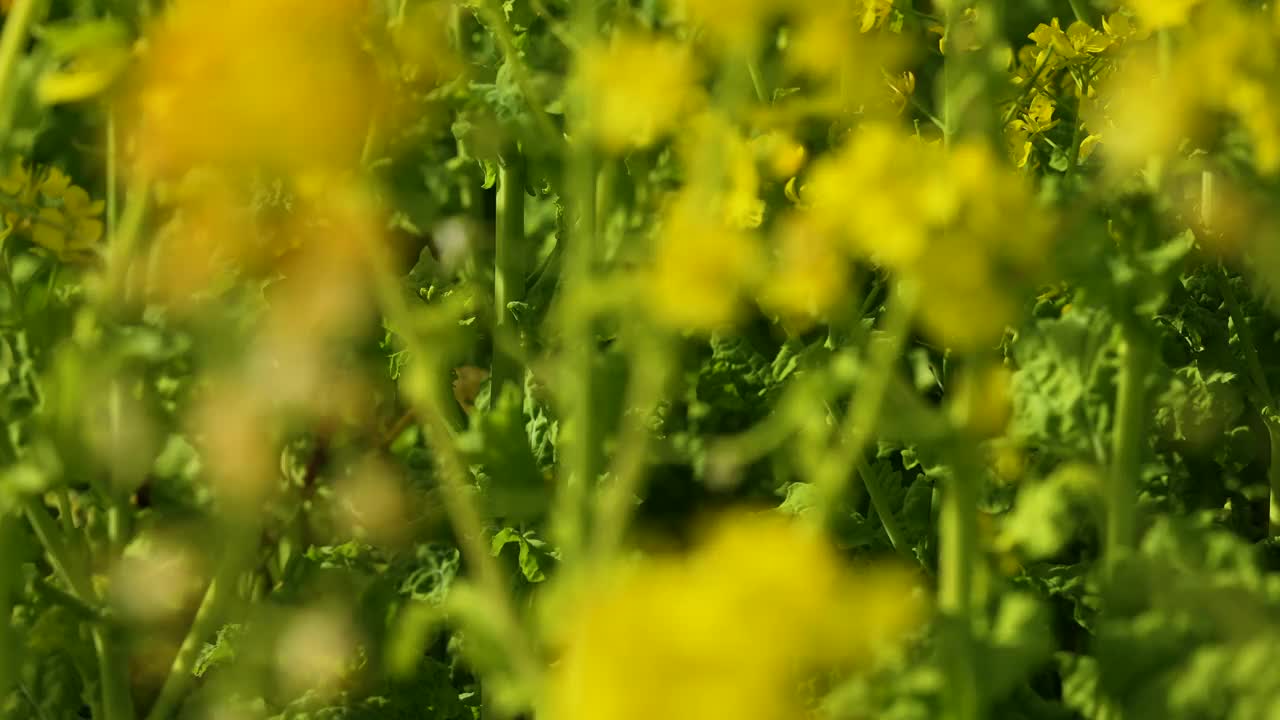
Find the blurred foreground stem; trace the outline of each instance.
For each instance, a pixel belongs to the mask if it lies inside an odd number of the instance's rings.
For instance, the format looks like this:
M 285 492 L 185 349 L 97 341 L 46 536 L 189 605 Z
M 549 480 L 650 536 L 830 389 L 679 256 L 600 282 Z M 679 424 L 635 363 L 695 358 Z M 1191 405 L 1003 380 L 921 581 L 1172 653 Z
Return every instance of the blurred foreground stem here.
M 37 22 L 37 9 L 43 10 L 47 3 L 43 0 L 14 0 L 4 18 L 3 29 L 0 39 L 0 148 L 7 145 L 11 128 L 16 97 L 15 76 L 19 59 L 28 39 L 31 27 Z

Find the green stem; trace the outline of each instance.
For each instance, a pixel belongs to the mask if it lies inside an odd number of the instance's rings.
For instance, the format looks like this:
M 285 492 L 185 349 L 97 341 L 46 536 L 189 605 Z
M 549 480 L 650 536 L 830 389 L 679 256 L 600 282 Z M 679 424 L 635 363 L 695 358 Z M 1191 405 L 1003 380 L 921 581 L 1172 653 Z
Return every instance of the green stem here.
M 594 518 L 592 550 L 597 566 L 601 566 L 613 555 L 625 534 L 634 505 L 635 497 L 639 494 L 650 454 L 651 440 L 649 421 L 662 396 L 669 374 L 672 352 L 663 345 L 649 341 L 645 343 L 635 360 L 627 407 L 631 410 L 619 439 L 619 448 L 610 475 L 613 481 L 600 489 Z
M 147 720 L 166 720 L 174 714 L 194 683 L 195 679 L 191 669 L 203 646 L 217 631 L 222 624 L 228 600 L 234 596 L 237 577 L 243 568 L 251 546 L 249 539 L 257 537 L 256 533 L 242 531 L 235 534 L 240 538 L 223 559 L 215 576 L 210 582 L 195 616 L 175 656 L 158 696 L 147 715 Z
M 445 507 L 467 565 L 477 578 L 478 586 L 494 613 L 499 637 L 519 679 L 529 688 L 539 687 L 541 668 L 534 647 L 520 625 L 501 569 L 489 550 L 483 522 L 468 480 L 468 467 L 458 448 L 450 418 L 450 408 L 457 408 L 441 383 L 437 382 L 438 356 L 423 336 L 422 327 L 406 300 L 385 248 L 374 242 L 364 246 L 374 289 L 383 312 L 394 325 L 415 361 L 409 368 L 411 375 L 402 381 L 403 391 L 423 429 L 439 471 L 437 477 Z M 451 329 L 457 320 L 445 322 Z
M 897 361 L 905 344 L 916 306 L 916 290 L 907 283 L 900 283 L 897 302 L 890 302 L 884 322 L 884 337 L 878 340 L 873 337 L 868 337 L 866 362 L 856 389 L 853 402 L 846 414 L 838 435 L 839 442 L 815 479 L 816 488 L 822 501 L 827 521 L 838 508 L 846 483 L 874 435 L 875 427 L 883 407 L 885 397 L 892 380 L 894 365 Z
M 525 262 L 526 250 L 524 217 L 525 207 L 525 157 L 513 147 L 506 156 L 499 172 L 497 207 L 497 228 L 495 258 L 494 317 L 494 348 L 491 367 L 491 399 L 496 400 L 506 383 L 514 383 L 519 390 L 523 387 L 523 375 L 517 358 L 499 349 L 498 338 L 512 331 L 512 317 L 508 307 L 509 303 L 522 300 L 525 295 Z
M 1145 379 L 1150 361 L 1150 351 L 1143 338 L 1130 323 L 1122 328 L 1121 364 L 1117 381 L 1117 406 L 1113 430 L 1111 468 L 1107 491 L 1107 513 L 1104 552 L 1108 572 L 1113 571 L 1119 561 L 1135 547 L 1138 484 L 1141 471 L 1142 453 L 1147 431 Z
M 941 650 L 947 669 L 947 717 L 951 720 L 978 720 L 982 715 L 982 702 L 972 657 L 975 612 L 974 595 L 974 577 L 977 572 L 978 544 L 976 481 L 980 476 L 973 461 L 965 461 L 958 464 L 941 489 L 941 507 L 938 520 L 939 545 L 938 568 L 938 609 L 947 621 L 941 640 Z
M 86 569 L 76 564 L 59 531 L 59 527 L 52 519 L 41 501 L 33 498 L 24 502 L 24 513 L 56 574 L 69 589 L 71 595 L 85 605 L 90 605 L 96 597 Z M 118 649 L 110 628 L 95 624 L 91 630 L 102 688 L 103 720 L 133 720 L 134 714 L 128 676 L 125 672 L 125 665 L 118 656 Z
M 43 7 L 45 3 L 40 0 L 14 0 L 5 18 L 2 35 L 0 33 L 0 109 L 0 145 L 7 145 L 12 122 L 13 110 L 16 106 L 14 81 L 15 71 L 32 26 L 36 21 L 37 5 Z

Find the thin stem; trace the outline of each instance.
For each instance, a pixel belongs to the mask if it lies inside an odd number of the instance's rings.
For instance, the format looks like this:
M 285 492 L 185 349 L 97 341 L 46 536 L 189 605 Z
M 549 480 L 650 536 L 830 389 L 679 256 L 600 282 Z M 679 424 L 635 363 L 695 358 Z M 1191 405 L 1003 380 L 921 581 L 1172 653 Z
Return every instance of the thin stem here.
M 195 679 L 191 669 L 203 645 L 221 626 L 229 599 L 234 597 L 237 577 L 244 568 L 252 546 L 250 540 L 257 538 L 257 532 L 241 529 L 235 534 L 238 539 L 223 559 L 218 570 L 208 586 L 195 616 L 176 654 L 157 698 L 146 716 L 146 720 L 165 720 L 172 716 L 192 686 Z
M 592 549 L 598 563 L 603 563 L 614 553 L 626 531 L 634 505 L 634 499 L 640 492 L 651 447 L 649 419 L 660 400 L 670 372 L 670 353 L 664 345 L 646 344 L 645 349 L 636 357 L 627 405 L 631 412 L 620 435 L 618 452 L 611 472 L 612 482 L 601 488 L 598 494 L 594 521 Z
M 519 679 L 530 687 L 537 687 L 541 673 L 541 666 L 532 644 L 519 623 L 503 573 L 496 560 L 490 553 L 482 519 L 467 479 L 469 475 L 467 465 L 457 446 L 448 408 L 454 404 L 434 378 L 438 375 L 430 345 L 423 337 L 412 311 L 405 299 L 385 248 L 375 242 L 364 245 L 376 295 L 384 313 L 397 328 L 400 336 L 415 359 L 401 385 L 415 415 L 419 419 L 439 470 L 437 476 L 446 510 L 468 567 L 475 573 L 480 591 L 494 610 L 499 639 L 506 644 L 506 655 L 510 659 Z
M 59 527 L 50 517 L 42 502 L 35 498 L 25 501 L 23 510 L 55 573 L 70 590 L 71 595 L 85 605 L 92 603 L 96 596 L 86 570 L 76 564 L 58 531 Z M 91 630 L 101 681 L 104 720 L 133 720 L 134 714 L 128 679 L 109 628 L 96 624 Z
M 511 330 L 513 324 L 508 304 L 525 298 L 525 262 L 526 250 L 524 217 L 525 203 L 525 159 L 518 149 L 512 148 L 505 158 L 499 172 L 497 206 L 497 228 L 495 262 L 494 313 L 494 346 L 490 379 L 491 397 L 496 400 L 506 383 L 514 383 L 519 390 L 523 387 L 521 368 L 517 359 L 499 348 L 498 338 Z
M 1147 414 L 1145 380 L 1150 358 L 1150 349 L 1131 323 L 1122 327 L 1121 365 L 1117 382 L 1117 406 L 1112 438 L 1112 458 L 1110 478 L 1107 487 L 1107 512 L 1104 555 L 1109 573 L 1114 570 L 1117 562 L 1132 550 L 1136 541 L 1136 507 L 1143 446 L 1146 440 Z
M 873 436 L 893 374 L 893 368 L 904 346 L 916 306 L 916 291 L 909 283 L 900 283 L 896 302 L 891 302 L 886 313 L 883 337 L 878 342 L 873 338 L 868 341 L 866 366 L 858 384 L 853 401 L 838 432 L 836 446 L 815 481 L 827 515 L 834 512 L 845 489 L 845 485 Z

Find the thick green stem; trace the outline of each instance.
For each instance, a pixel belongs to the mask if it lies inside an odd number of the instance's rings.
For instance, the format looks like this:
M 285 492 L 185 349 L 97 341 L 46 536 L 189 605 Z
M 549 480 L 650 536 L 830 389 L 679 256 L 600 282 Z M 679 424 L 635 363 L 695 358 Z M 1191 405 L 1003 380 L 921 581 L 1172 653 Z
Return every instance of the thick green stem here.
M 1150 348 L 1135 328 L 1130 325 L 1122 328 L 1122 341 L 1117 389 L 1116 411 L 1113 429 L 1110 476 L 1107 486 L 1107 511 L 1104 541 L 1104 555 L 1108 572 L 1114 570 L 1118 561 L 1131 552 L 1136 543 L 1137 525 L 1137 498 L 1143 451 L 1146 440 L 1148 410 L 1146 403 L 1145 380 L 1150 360 Z
M 19 59 L 28 39 L 31 27 L 37 20 L 37 9 L 43 10 L 46 4 L 43 0 L 14 0 L 5 17 L 2 34 L 0 34 L 0 146 L 7 144 L 12 123 L 16 90 L 14 85 L 15 73 Z
M 522 300 L 525 295 L 525 262 L 526 250 L 524 217 L 525 205 L 525 157 L 513 147 L 506 155 L 500 169 L 497 202 L 497 228 L 495 254 L 494 321 L 493 335 L 494 341 L 490 385 L 492 398 L 497 399 L 506 383 L 514 383 L 519 390 L 523 385 L 523 375 L 518 358 L 500 349 L 499 338 L 512 332 L 513 318 L 508 308 L 509 303 Z
M 938 609 L 945 620 L 939 644 L 947 670 L 947 719 L 952 720 L 978 720 L 982 715 L 982 700 L 976 675 L 977 669 L 972 662 L 973 637 L 975 632 L 974 578 L 977 573 L 978 543 L 976 483 L 979 477 L 970 463 L 961 463 L 941 489 L 941 508 L 938 521 L 939 545 L 938 574 Z

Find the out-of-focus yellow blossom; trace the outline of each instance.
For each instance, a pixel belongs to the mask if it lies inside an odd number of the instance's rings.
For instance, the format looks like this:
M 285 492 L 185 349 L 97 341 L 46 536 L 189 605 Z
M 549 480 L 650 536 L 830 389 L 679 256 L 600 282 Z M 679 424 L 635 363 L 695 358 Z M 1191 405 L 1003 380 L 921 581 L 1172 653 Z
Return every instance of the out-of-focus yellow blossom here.
M 730 119 L 720 113 L 706 112 L 689 119 L 677 145 L 682 164 L 685 168 L 688 185 L 704 195 L 710 204 L 706 207 L 718 209 L 725 223 L 734 228 L 749 229 L 759 227 L 764 220 L 765 204 L 760 197 L 761 180 L 758 165 L 758 148 L 753 145 Z
M 1280 169 L 1280 116 L 1271 100 L 1280 90 L 1276 69 L 1280 69 L 1280 33 L 1256 11 L 1224 3 L 1203 4 L 1196 22 L 1213 31 L 1186 35 L 1172 53 L 1162 56 L 1154 49 L 1133 53 L 1106 85 L 1097 103 L 1088 109 L 1095 117 L 1088 124 L 1107 139 L 1107 155 L 1122 171 L 1142 167 L 1153 158 L 1166 158 L 1174 153 L 1185 138 L 1195 139 L 1198 132 L 1224 117 L 1237 121 L 1252 142 L 1254 163 L 1261 172 L 1270 173 Z M 1178 17 L 1184 19 L 1188 4 Z M 1173 2 L 1170 8 L 1184 6 Z
M 902 106 L 894 101 L 901 98 L 900 74 L 912 51 L 902 36 L 889 32 L 859 32 L 861 21 L 857 6 L 845 6 L 834 9 L 824 4 L 815 4 L 796 17 L 783 57 L 786 69 L 809 82 L 817 83 L 817 87 L 809 96 L 809 102 L 818 105 L 828 105 L 834 110 L 852 110 L 862 114 L 891 107 L 894 113 Z
M 959 19 L 952 28 L 959 40 L 959 46 L 963 51 L 970 52 L 978 50 L 982 47 L 977 27 L 979 16 L 977 8 L 970 7 L 963 10 Z M 939 35 L 938 47 L 940 52 L 945 56 L 949 46 L 954 44 L 949 36 L 946 26 L 936 22 L 927 28 L 929 32 Z
M 1150 29 L 1155 30 L 1177 26 L 1186 24 L 1192 11 L 1198 6 L 1202 4 L 1203 0 L 1127 0 L 1127 4 L 1144 26 Z
M 1016 288 L 1038 274 L 1049 234 L 1048 223 L 1025 183 L 1007 170 L 983 145 L 963 144 L 948 150 L 882 124 L 861 127 L 842 149 L 815 165 L 802 193 L 810 219 L 820 227 L 845 239 L 855 256 L 867 257 L 903 275 L 919 292 L 921 319 L 931 336 L 957 349 L 970 349 L 997 340 L 1007 323 L 1013 320 L 1019 303 Z
M 673 3 L 685 20 L 704 30 L 712 41 L 723 47 L 744 50 L 757 40 L 766 23 L 774 19 L 785 4 L 785 0 L 677 0 Z
M 800 681 L 819 671 L 857 669 L 881 650 L 893 647 L 920 621 L 923 603 L 910 575 L 893 567 L 847 570 L 827 541 L 813 529 L 776 516 L 738 514 L 723 520 L 695 550 L 684 556 L 651 557 L 606 573 L 589 587 L 582 587 L 557 634 L 560 656 L 549 672 L 549 715 L 564 720 L 704 720 L 709 717 L 742 720 L 800 720 L 808 715 L 799 690 Z
M 757 158 L 775 179 L 783 179 L 792 177 L 799 172 L 807 157 L 807 152 L 803 144 L 786 134 L 775 131 L 753 137 L 751 144 L 755 151 Z
M 366 0 L 178 0 L 149 31 L 145 53 L 140 64 L 129 101 L 139 160 L 150 173 L 179 174 L 194 166 L 266 167 L 279 172 L 319 168 L 348 168 L 358 163 L 367 130 L 381 100 L 372 58 L 362 50 L 359 32 L 364 15 Z
M 699 192 L 686 189 L 674 198 L 664 214 L 658 235 L 649 287 L 654 315 L 663 323 L 678 329 L 708 332 L 717 330 L 733 323 L 738 318 L 744 292 L 755 285 L 763 265 L 760 249 L 751 235 L 728 224 L 715 200 Z
M 581 96 L 589 132 L 606 149 L 616 152 L 648 146 L 676 128 L 688 114 L 700 95 L 698 66 L 689 48 L 674 40 L 631 33 L 617 34 L 610 41 L 586 47 L 577 55 L 573 83 Z
M 73 185 L 71 179 L 55 166 L 35 174 L 20 160 L 15 159 L 8 172 L 0 181 L 0 192 L 7 197 L 0 206 L 3 212 L 5 234 L 16 232 L 26 233 L 32 242 L 50 252 L 62 262 L 84 261 L 91 257 L 104 232 L 104 225 L 101 219 L 105 203 L 93 200 L 83 188 Z
M 776 232 L 778 250 L 774 269 L 765 282 L 761 295 L 762 304 L 791 320 L 808 320 L 820 318 L 833 308 L 846 292 L 849 280 L 848 257 L 830 235 L 799 219 L 789 219 Z

